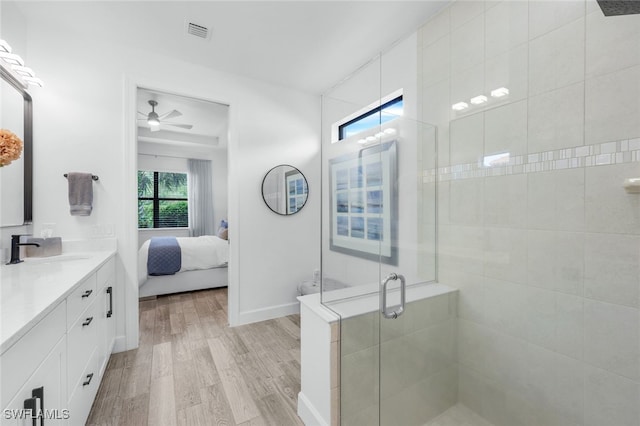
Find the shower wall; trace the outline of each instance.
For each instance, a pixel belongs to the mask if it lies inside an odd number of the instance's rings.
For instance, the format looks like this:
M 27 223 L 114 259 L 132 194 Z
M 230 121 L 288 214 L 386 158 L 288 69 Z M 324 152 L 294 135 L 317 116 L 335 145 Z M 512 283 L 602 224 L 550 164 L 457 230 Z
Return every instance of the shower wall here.
M 640 425 L 640 194 L 628 194 L 623 187 L 624 178 L 640 177 L 640 15 L 604 17 L 595 0 L 581 1 L 457 1 L 419 29 L 419 83 L 421 87 L 421 120 L 438 125 L 438 181 L 438 265 L 439 281 L 459 288 L 458 352 L 459 356 L 459 401 L 497 425 Z

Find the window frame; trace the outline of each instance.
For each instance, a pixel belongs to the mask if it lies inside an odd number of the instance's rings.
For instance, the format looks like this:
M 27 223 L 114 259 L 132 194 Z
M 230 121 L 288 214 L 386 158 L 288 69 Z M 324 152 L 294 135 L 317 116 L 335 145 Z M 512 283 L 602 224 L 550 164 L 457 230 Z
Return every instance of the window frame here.
M 381 114 L 384 109 L 390 106 L 404 101 L 402 93 L 392 99 L 383 103 L 378 106 L 374 108 L 370 109 L 363 113 L 338 125 L 338 142 L 348 138 L 344 133 L 345 128 L 355 123 L 371 116 L 375 114 Z M 363 132 L 371 129 L 367 129 L 360 131 Z
M 140 228 L 138 225 L 138 229 L 144 230 L 157 229 L 185 229 L 185 227 L 159 227 L 160 217 L 160 201 L 186 201 L 189 207 L 189 201 L 188 194 L 186 198 L 166 197 L 159 197 L 159 174 L 162 173 L 184 174 L 187 179 L 187 195 L 188 193 L 188 182 L 189 180 L 188 173 L 178 172 L 163 172 L 148 170 L 138 170 L 145 172 L 153 172 L 153 197 L 142 197 L 138 196 L 138 201 L 153 201 L 153 227 L 149 228 Z M 187 230 L 189 226 L 187 223 Z M 139 224 L 139 217 L 138 222 Z

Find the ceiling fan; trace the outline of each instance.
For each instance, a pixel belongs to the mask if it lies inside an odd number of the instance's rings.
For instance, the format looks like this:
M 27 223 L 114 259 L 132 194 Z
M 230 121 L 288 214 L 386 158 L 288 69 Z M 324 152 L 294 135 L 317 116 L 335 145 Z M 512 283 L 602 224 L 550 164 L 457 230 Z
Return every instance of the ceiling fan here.
M 183 114 L 175 109 L 166 113 L 159 115 L 155 112 L 155 108 L 158 104 L 158 102 L 154 100 L 149 100 L 148 102 L 152 109 L 148 114 L 138 111 L 138 114 L 142 116 L 142 118 L 138 118 L 139 121 L 145 121 L 149 125 L 150 131 L 154 132 L 160 130 L 161 125 L 172 126 L 185 129 L 190 129 L 194 126 L 190 124 L 185 124 L 169 122 L 165 121 L 166 120 L 178 117 Z

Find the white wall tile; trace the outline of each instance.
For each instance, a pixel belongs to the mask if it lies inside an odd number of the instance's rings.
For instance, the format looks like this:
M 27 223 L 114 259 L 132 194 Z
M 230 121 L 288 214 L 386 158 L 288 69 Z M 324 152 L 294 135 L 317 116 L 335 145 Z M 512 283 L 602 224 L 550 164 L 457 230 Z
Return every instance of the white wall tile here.
M 484 61 L 484 14 L 480 15 L 452 31 L 451 36 L 451 68 L 453 75 L 468 69 Z
M 487 228 L 485 230 L 484 272 L 486 277 L 517 283 L 526 283 L 526 251 L 527 245 L 526 241 L 527 235 L 522 230 L 502 228 Z
M 439 39 L 435 42 L 423 48 L 422 55 L 422 82 L 425 87 L 430 86 L 436 83 L 449 78 L 450 76 L 450 40 L 448 35 Z
M 478 323 L 483 323 L 485 310 L 484 305 L 485 298 L 484 291 L 484 277 L 455 270 L 449 269 L 440 269 L 439 274 L 438 281 L 459 289 L 457 305 L 458 309 L 458 317 L 470 321 Z
M 493 7 L 487 10 L 485 15 L 486 25 L 485 31 L 486 37 L 486 57 L 490 58 L 506 52 L 519 45 L 528 41 L 528 6 L 527 2 L 519 1 L 502 1 Z
M 484 64 L 478 64 L 468 69 L 452 75 L 451 82 L 451 103 L 466 102 L 470 108 L 460 111 L 455 111 L 449 108 L 451 118 L 466 116 L 475 114 L 483 108 L 474 105 L 469 102 L 471 98 L 485 93 L 484 82 Z
M 508 97 L 497 100 L 493 100 L 490 102 L 512 102 L 524 99 L 528 96 L 528 45 L 524 44 L 509 51 L 487 59 L 485 63 L 485 90 L 488 97 L 492 90 L 503 87 L 510 89 Z
M 527 283 L 532 286 L 557 291 L 564 293 L 582 296 L 583 292 L 584 260 L 584 235 L 580 233 L 573 233 L 553 231 L 544 231 L 528 230 L 527 267 Z
M 538 418 L 547 420 L 543 424 L 582 425 L 584 402 L 584 367 L 581 362 L 564 356 L 532 345 L 529 349 L 529 394 L 531 398 L 545 415 Z
M 640 64 L 640 24 L 637 15 L 633 15 L 610 17 L 605 17 L 598 7 L 597 11 L 588 15 L 586 19 L 586 76 L 590 77 L 620 70 Z
M 609 141 L 636 138 L 640 133 L 640 100 L 640 78 L 640 66 L 636 66 L 605 75 L 587 79 L 585 93 L 585 144 L 601 143 Z
M 483 154 L 484 146 L 484 113 L 478 113 L 451 121 L 450 126 L 450 160 L 452 165 L 472 163 L 477 163 Z
M 425 47 L 431 44 L 450 33 L 450 9 L 447 8 L 433 18 L 429 20 L 426 24 L 421 27 L 421 38 L 422 46 Z
M 584 318 L 583 314 L 584 308 L 584 298 L 560 293 L 556 293 L 556 308 L 557 312 L 556 329 L 556 340 L 554 350 L 575 359 L 582 360 L 584 356 L 583 338 L 584 334 Z
M 489 110 L 485 114 L 485 134 L 484 151 L 485 155 L 507 152 L 512 156 L 527 154 L 527 103 L 525 99 L 523 101 L 513 103 Z
M 528 130 L 528 152 L 539 152 L 559 149 L 583 145 L 584 139 L 585 108 L 584 99 L 584 83 L 579 83 L 529 98 L 528 111 L 529 115 Z
M 640 350 L 639 313 L 638 309 L 586 299 L 584 309 L 585 333 L 584 359 L 588 363 L 636 381 L 640 380 Z
M 577 83 L 584 80 L 584 19 L 580 19 L 544 35 L 530 42 L 529 53 L 529 92 L 531 96 Z
M 587 367 L 587 371 L 585 383 L 585 426 L 594 426 L 610 425 L 623 426 L 635 426 L 640 424 L 640 406 L 638 402 L 640 397 L 640 387 L 638 383 L 597 368 Z
M 640 197 L 636 194 L 627 193 L 622 186 L 624 179 L 638 176 L 640 168 L 637 163 L 592 167 L 586 168 L 586 190 L 585 209 L 586 227 L 589 232 L 597 232 L 640 234 Z
M 484 12 L 485 6 L 484 0 L 458 0 L 453 2 L 450 8 L 451 20 L 451 28 L 455 29 L 475 18 Z
M 422 121 L 437 126 L 438 162 L 439 167 L 449 165 L 449 123 L 451 103 L 449 97 L 450 85 L 450 81 L 448 78 L 432 85 L 424 87 L 422 94 Z
M 493 330 L 497 330 L 515 337 L 519 336 L 522 338 L 527 335 L 528 305 L 530 288 L 521 284 L 489 278 L 485 278 L 484 287 L 485 285 L 485 325 Z
M 450 215 L 449 219 L 451 224 L 472 225 L 481 226 L 483 221 L 484 191 L 483 179 L 464 179 L 462 180 L 455 180 L 450 182 Z
M 493 177 L 488 177 L 484 179 L 484 190 L 482 193 L 484 196 L 484 222 L 485 226 L 518 228 L 522 228 L 526 226 L 527 218 L 527 212 L 526 203 L 522 201 L 527 189 L 527 177 L 524 173 L 517 175 L 512 175 Z
M 529 2 L 529 38 L 533 39 L 576 20 L 585 15 L 585 4 L 584 0 L 580 0 L 576 1 L 572 0 L 561 1 L 545 0 L 535 0 Z
M 440 268 L 453 269 L 478 275 L 482 275 L 484 268 L 484 255 L 483 251 L 484 243 L 484 229 L 480 227 L 449 225 L 443 225 L 440 229 L 439 237 L 440 263 Z
M 486 362 L 486 344 L 488 337 L 488 329 L 473 322 L 462 320 L 458 320 L 458 352 L 459 356 L 458 360 L 460 364 L 470 369 L 481 371 L 485 368 Z
M 617 234 L 586 234 L 585 241 L 585 297 L 633 307 L 640 307 L 640 236 Z
M 527 206 L 528 212 L 528 226 L 533 229 L 546 229 L 576 231 L 581 231 L 584 227 L 585 185 L 584 170 L 576 168 L 536 173 L 529 173 L 528 178 Z

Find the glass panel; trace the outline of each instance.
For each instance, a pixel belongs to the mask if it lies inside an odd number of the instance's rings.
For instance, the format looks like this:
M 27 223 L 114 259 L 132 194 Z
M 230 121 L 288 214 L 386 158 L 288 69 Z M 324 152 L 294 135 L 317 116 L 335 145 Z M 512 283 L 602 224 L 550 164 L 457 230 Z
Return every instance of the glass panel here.
M 138 224 L 138 228 L 153 228 L 153 201 L 149 200 L 138 200 L 138 218 L 139 216 Z
M 373 103 L 372 96 L 387 96 L 403 86 L 383 83 L 380 71 L 385 58 L 381 57 L 342 86 L 323 97 L 323 200 L 322 303 L 340 316 L 340 358 L 339 411 L 341 425 L 424 425 L 447 404 L 453 403 L 457 386 L 454 355 L 456 324 L 453 294 L 431 284 L 436 280 L 435 258 L 436 240 L 436 132 L 434 127 L 416 120 L 415 94 L 403 94 L 403 102 L 366 118 L 367 129 L 348 127 L 347 137 L 339 143 L 331 143 L 337 132 L 331 125 Z M 404 275 L 408 300 L 402 314 L 395 319 L 388 319 L 381 315 L 381 280 L 392 273 Z M 387 297 L 388 317 L 400 309 L 400 280 L 389 280 Z M 362 81 L 381 82 L 368 90 L 361 85 Z
M 158 226 L 159 228 L 180 227 L 188 227 L 188 201 L 173 201 L 161 200 L 159 203 L 159 211 Z
M 187 198 L 188 193 L 187 180 L 187 175 L 183 173 L 172 173 L 160 172 L 158 175 L 158 198 Z
M 138 171 L 138 197 L 152 198 L 154 195 L 154 172 L 150 171 Z

